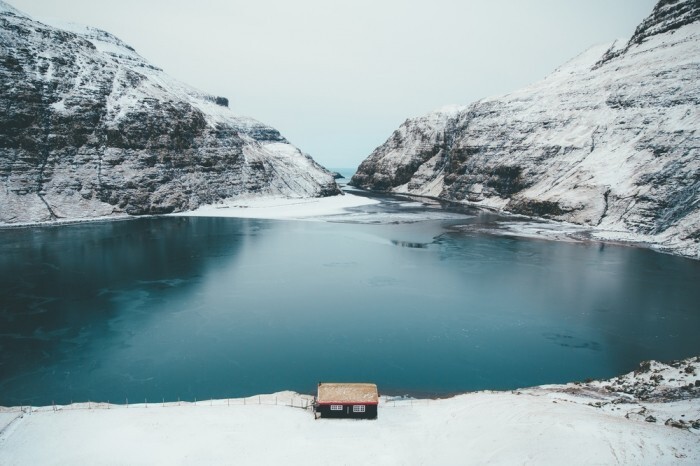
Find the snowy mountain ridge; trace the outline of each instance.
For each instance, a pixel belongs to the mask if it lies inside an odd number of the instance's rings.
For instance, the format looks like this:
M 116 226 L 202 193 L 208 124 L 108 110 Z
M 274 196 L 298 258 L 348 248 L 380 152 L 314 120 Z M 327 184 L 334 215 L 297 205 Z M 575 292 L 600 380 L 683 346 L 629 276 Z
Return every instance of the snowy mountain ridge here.
M 464 107 L 457 113 L 440 111 L 407 121 L 362 163 L 350 184 L 367 189 L 426 195 L 588 226 L 595 236 L 617 239 L 633 238 L 654 244 L 660 249 L 700 259 L 700 109 L 700 3 L 692 0 L 661 0 L 629 40 L 593 47 L 554 71 L 543 80 L 504 96 L 483 99 Z
M 314 197 L 341 193 L 330 173 L 283 138 L 277 130 L 250 118 L 238 116 L 228 108 L 228 99 L 203 93 L 167 75 L 114 35 L 88 26 L 53 21 L 39 22 L 0 1 L 0 102 L 5 110 L 0 116 L 0 223 L 6 224 L 121 215 L 156 214 L 191 210 L 241 195 L 266 194 L 293 197 Z
M 5 2 L 1 0 L 0 1 L 0 13 L 9 13 L 13 14 L 17 16 L 22 16 L 26 17 L 26 15 Z

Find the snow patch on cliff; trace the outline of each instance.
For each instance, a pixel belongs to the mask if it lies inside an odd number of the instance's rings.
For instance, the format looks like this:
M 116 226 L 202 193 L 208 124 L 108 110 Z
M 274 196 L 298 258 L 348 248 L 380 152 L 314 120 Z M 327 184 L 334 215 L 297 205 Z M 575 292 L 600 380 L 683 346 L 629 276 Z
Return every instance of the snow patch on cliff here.
M 331 174 L 288 142 L 278 131 L 253 119 L 235 114 L 228 106 L 228 99 L 199 91 L 167 75 L 114 35 L 96 28 L 50 19 L 40 23 L 3 4 L 0 46 L 7 51 L 6 67 L 0 68 L 0 79 L 11 84 L 0 97 L 4 111 L 0 116 L 0 202 L 0 224 L 74 220 L 90 217 L 157 214 L 189 210 L 228 198 L 254 194 L 309 198 L 341 193 Z
M 659 5 L 629 41 L 619 40 L 589 48 L 542 80 L 507 95 L 482 99 L 468 106 L 433 113 L 406 121 L 362 163 L 350 184 L 367 189 L 433 196 L 527 215 L 573 223 L 595 230 L 598 237 L 640 236 L 664 250 L 700 259 L 700 136 L 697 132 L 700 122 L 700 5 L 688 0 Z

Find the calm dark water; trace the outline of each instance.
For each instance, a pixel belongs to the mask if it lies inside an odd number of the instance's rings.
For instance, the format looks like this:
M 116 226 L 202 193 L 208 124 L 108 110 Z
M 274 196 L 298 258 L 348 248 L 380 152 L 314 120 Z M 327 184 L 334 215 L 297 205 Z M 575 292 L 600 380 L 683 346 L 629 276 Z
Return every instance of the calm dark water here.
M 448 216 L 411 223 L 403 213 L 422 209 L 395 204 L 364 209 L 335 223 L 211 218 L 153 218 L 55 227 L 0 230 L 0 405 L 67 403 L 71 401 L 128 401 L 224 398 L 289 389 L 312 393 L 318 381 L 375 381 L 383 393 L 433 395 L 481 389 L 502 389 L 611 376 L 634 369 L 639 361 L 652 358 L 666 360 L 700 354 L 700 263 L 636 248 L 518 239 L 459 231 L 454 225 L 494 220 L 487 217 Z M 352 223 L 373 216 L 385 219 L 377 223 Z

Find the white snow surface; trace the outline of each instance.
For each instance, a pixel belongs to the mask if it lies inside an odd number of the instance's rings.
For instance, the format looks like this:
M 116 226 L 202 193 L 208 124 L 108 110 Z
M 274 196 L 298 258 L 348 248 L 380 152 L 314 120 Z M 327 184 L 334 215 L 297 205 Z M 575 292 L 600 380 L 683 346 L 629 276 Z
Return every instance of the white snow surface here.
M 13 7 L 5 2 L 0 0 L 0 12 L 8 12 L 13 14 L 17 16 L 26 16 L 26 15 Z
M 87 403 L 43 408 L 0 408 L 0 464 L 16 465 L 133 464 L 230 464 L 245 465 L 272 464 L 305 465 L 328 464 L 437 464 L 441 465 L 486 464 L 588 465 L 597 464 L 646 465 L 700 465 L 700 432 L 690 424 L 700 418 L 699 398 L 662 402 L 646 402 L 603 388 L 610 384 L 621 387 L 638 379 L 647 384 L 652 376 L 698 378 L 684 370 L 698 361 L 695 357 L 674 368 L 654 362 L 646 372 L 633 373 L 605 382 L 545 386 L 509 392 L 477 392 L 439 400 L 393 399 L 382 395 L 377 420 L 313 419 L 310 396 L 284 392 L 241 399 L 125 405 Z M 668 421 L 689 420 L 683 428 L 670 426 Z
M 202 206 L 193 211 L 171 214 L 177 216 L 226 217 L 276 219 L 317 219 L 324 216 L 338 215 L 346 213 L 348 208 L 377 204 L 379 201 L 346 193 L 342 195 L 320 198 L 292 198 L 284 196 L 243 196 L 233 199 L 229 199 L 219 204 Z
M 161 69 L 151 64 L 131 47 L 120 39 L 108 32 L 86 25 L 53 18 L 41 18 L 40 22 L 59 29 L 74 33 L 90 41 L 96 48 L 99 53 L 113 57 L 119 66 L 131 68 L 142 74 L 147 80 L 147 85 L 131 89 L 127 93 L 120 95 L 120 100 L 111 102 L 115 111 L 124 114 L 134 105 L 138 105 L 144 98 L 156 98 L 164 101 L 173 100 L 179 100 L 187 102 L 204 113 L 208 123 L 211 127 L 215 127 L 219 124 L 231 124 L 246 132 L 256 128 L 267 128 L 264 124 L 250 117 L 235 114 L 231 109 L 216 104 L 212 95 L 198 90 L 168 75 Z M 299 151 L 293 148 L 295 153 L 301 155 Z

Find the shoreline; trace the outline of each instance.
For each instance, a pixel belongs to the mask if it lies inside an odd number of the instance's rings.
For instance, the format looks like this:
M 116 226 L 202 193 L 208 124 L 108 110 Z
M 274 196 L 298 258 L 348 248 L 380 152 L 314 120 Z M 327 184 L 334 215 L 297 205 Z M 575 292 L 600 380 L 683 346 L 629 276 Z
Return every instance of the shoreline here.
M 495 207 L 467 201 L 459 202 L 446 200 L 431 196 L 406 193 L 377 193 L 352 187 L 339 195 L 314 198 L 290 198 L 276 195 L 244 196 L 224 200 L 217 204 L 204 205 L 192 211 L 160 214 L 132 216 L 127 214 L 89 218 L 62 219 L 50 221 L 9 224 L 0 223 L 0 230 L 40 227 L 56 227 L 70 225 L 118 221 L 146 218 L 169 217 L 201 217 L 312 221 L 326 221 L 350 212 L 351 208 L 380 204 L 382 201 L 369 196 L 382 195 L 401 197 L 414 201 L 429 200 L 454 207 L 447 212 L 458 213 L 464 208 L 470 208 L 510 218 L 514 221 L 501 221 L 496 228 L 465 225 L 456 229 L 460 231 L 471 231 L 493 235 L 542 240 L 611 245 L 644 249 L 696 261 L 700 260 L 700 256 L 693 251 L 666 245 L 650 236 L 623 231 L 607 230 L 560 221 L 512 213 Z M 368 196 L 353 194 L 353 191 L 367 194 Z
M 637 398 L 641 401 L 666 403 L 686 399 L 697 399 L 700 404 L 700 356 L 664 362 L 653 360 L 639 362 L 639 369 L 607 379 L 599 379 L 583 381 L 575 381 L 558 384 L 547 384 L 509 389 L 488 389 L 452 392 L 425 397 L 414 397 L 408 394 L 383 394 L 380 388 L 380 399 L 384 402 L 403 402 L 414 401 L 432 402 L 452 399 L 461 396 L 482 393 L 526 393 L 543 391 L 569 393 L 579 392 L 583 393 L 600 392 L 599 397 L 621 397 L 629 399 Z M 73 402 L 69 404 L 0 406 L 0 413 L 24 408 L 34 411 L 58 410 L 73 406 L 79 407 L 88 406 L 88 409 L 103 407 L 117 407 L 158 406 L 193 405 L 211 403 L 255 404 L 256 399 L 278 395 L 285 399 L 290 396 L 311 401 L 315 395 L 286 390 L 269 394 L 261 393 L 245 397 L 200 399 L 171 401 L 157 400 L 133 403 L 115 403 L 90 400 Z M 246 400 L 253 400 L 253 403 L 246 403 Z
M 700 457 L 700 356 L 664 364 L 653 361 L 642 362 L 638 370 L 607 380 L 543 386 L 502 392 L 486 391 L 467 393 L 444 399 L 403 399 L 381 396 L 377 420 L 315 419 L 309 407 L 314 397 L 287 391 L 245 398 L 185 402 L 121 405 L 87 403 L 37 408 L 0 408 L 0 464 L 223 464 L 327 464 L 339 461 L 352 464 L 523 464 L 561 464 L 562 458 L 569 464 L 698 464 Z
M 584 243 L 597 243 L 646 249 L 656 252 L 698 261 L 700 257 L 700 253 L 695 253 L 663 244 L 662 240 L 655 240 L 652 236 L 620 230 L 612 230 L 549 219 L 542 217 L 530 216 L 511 212 L 499 207 L 480 202 L 448 200 L 433 196 L 401 192 L 376 192 L 350 186 L 351 190 L 359 191 L 371 194 L 400 196 L 416 200 L 425 199 L 455 207 L 457 211 L 461 208 L 472 208 L 511 218 L 516 221 L 508 223 L 502 222 L 499 229 L 489 228 L 473 229 L 477 231 L 488 234 L 551 241 L 564 241 Z M 535 234 L 524 229 L 516 226 L 539 226 Z
M 218 217 L 251 218 L 277 220 L 302 220 L 322 218 L 347 213 L 346 209 L 363 206 L 379 204 L 381 201 L 344 192 L 343 194 L 334 196 L 314 198 L 290 198 L 282 196 L 247 196 L 229 199 L 216 204 L 204 205 L 193 211 L 181 212 L 167 215 L 181 217 Z
M 170 217 L 213 217 L 254 218 L 276 220 L 300 220 L 335 215 L 345 213 L 344 209 L 381 203 L 367 197 L 346 193 L 338 195 L 324 197 L 304 198 L 293 198 L 272 195 L 268 196 L 244 196 L 223 201 L 218 204 L 204 205 L 192 211 L 161 214 L 139 215 L 131 215 L 123 213 L 105 216 L 62 219 L 34 222 L 0 223 L 0 230 L 6 230 L 39 227 L 57 227 L 71 225 L 131 220 L 147 218 Z

